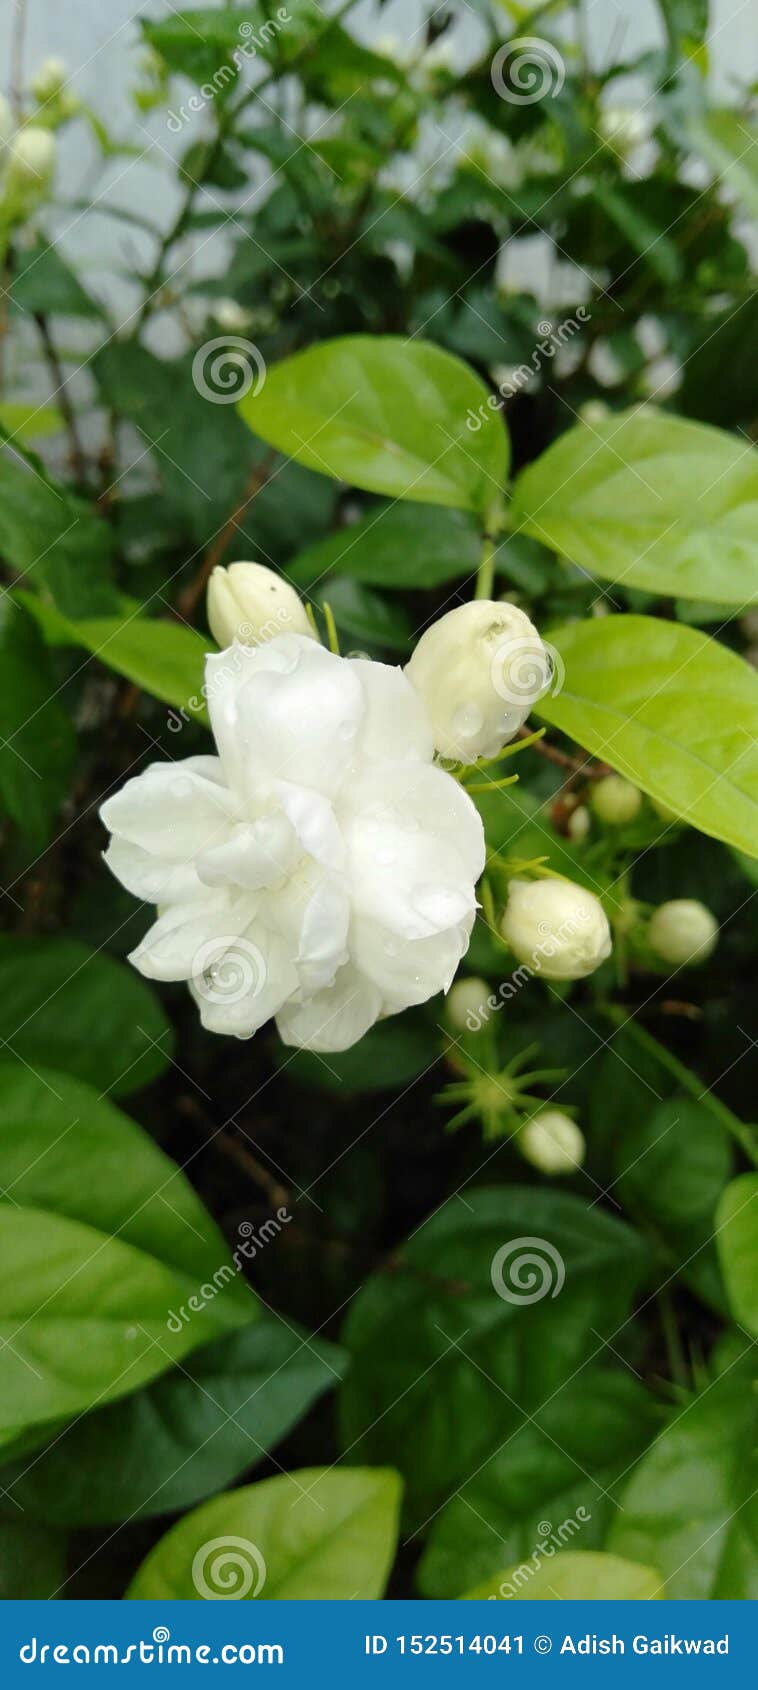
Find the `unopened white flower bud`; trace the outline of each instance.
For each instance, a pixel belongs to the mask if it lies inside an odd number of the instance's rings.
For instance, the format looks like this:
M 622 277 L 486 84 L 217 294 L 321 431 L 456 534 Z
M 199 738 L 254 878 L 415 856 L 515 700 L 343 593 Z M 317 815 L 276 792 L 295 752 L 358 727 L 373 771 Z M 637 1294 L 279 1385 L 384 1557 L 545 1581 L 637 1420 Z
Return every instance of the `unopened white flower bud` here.
M 65 84 L 68 72 L 66 63 L 58 57 L 48 57 L 42 62 L 37 71 L 32 82 L 32 91 L 37 101 L 42 104 L 59 96 Z
M 46 189 L 54 171 L 56 155 L 56 142 L 51 132 L 39 126 L 30 125 L 18 131 L 8 146 L 6 184 L 9 191 L 18 190 L 22 191 Z
M 254 562 L 240 561 L 226 567 L 217 567 L 211 575 L 207 596 L 207 616 L 211 631 L 219 647 L 223 649 L 235 642 L 255 647 L 281 634 L 298 634 L 316 638 L 302 601 L 290 583 L 268 567 Z
M 711 954 L 717 943 L 719 926 L 712 912 L 698 900 L 679 899 L 666 902 L 657 908 L 649 924 L 647 937 L 651 947 L 662 960 L 672 965 L 680 966 L 703 961 Z
M 596 784 L 592 796 L 592 806 L 599 819 L 607 825 L 616 826 L 623 825 L 634 820 L 640 811 L 642 799 L 639 789 L 619 775 L 614 774 L 603 778 Z
M 431 726 L 436 750 L 443 756 L 467 763 L 496 756 L 505 744 L 513 738 L 539 697 L 548 689 L 552 676 L 551 658 L 538 633 L 526 614 L 514 605 L 487 600 L 474 600 L 443 615 L 422 634 L 405 672 L 423 699 Z
M 567 831 L 570 838 L 576 843 L 581 843 L 587 838 L 591 823 L 590 812 L 586 805 L 579 805 L 570 815 L 567 822 Z
M 529 966 L 535 973 L 552 980 L 572 980 L 590 975 L 609 956 L 612 944 L 609 924 L 601 904 L 594 894 L 580 885 L 554 877 L 531 881 L 515 878 L 510 884 L 507 904 L 501 923 L 502 935 L 518 959 Z
M 252 313 L 232 298 L 221 298 L 215 301 L 213 308 L 213 313 L 219 326 L 229 333 L 241 333 L 251 325 Z
M 572 1118 L 560 1110 L 547 1108 L 527 1122 L 518 1135 L 517 1140 L 518 1150 L 531 1165 L 548 1174 L 567 1174 L 582 1166 L 585 1155 L 585 1142 L 583 1134 Z
M 447 996 L 445 1006 L 445 1018 L 450 1030 L 457 1033 L 476 1033 L 489 1020 L 490 1014 L 486 1000 L 491 996 L 491 988 L 484 979 L 476 977 L 458 979 L 451 988 Z

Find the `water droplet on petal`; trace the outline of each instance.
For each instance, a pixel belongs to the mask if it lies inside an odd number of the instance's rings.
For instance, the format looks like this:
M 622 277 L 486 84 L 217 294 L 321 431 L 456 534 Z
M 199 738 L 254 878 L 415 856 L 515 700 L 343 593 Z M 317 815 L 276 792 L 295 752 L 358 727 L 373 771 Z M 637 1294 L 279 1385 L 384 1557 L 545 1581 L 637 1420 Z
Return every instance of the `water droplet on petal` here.
M 456 737 L 464 740 L 475 737 L 482 729 L 484 722 L 484 717 L 480 707 L 473 703 L 458 708 L 453 717 L 452 724 L 453 733 Z

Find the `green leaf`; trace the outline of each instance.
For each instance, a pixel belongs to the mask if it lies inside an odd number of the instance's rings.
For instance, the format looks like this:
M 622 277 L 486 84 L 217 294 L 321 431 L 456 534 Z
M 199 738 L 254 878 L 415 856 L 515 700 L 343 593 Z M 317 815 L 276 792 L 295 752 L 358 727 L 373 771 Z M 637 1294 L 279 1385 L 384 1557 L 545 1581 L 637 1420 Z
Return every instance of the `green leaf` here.
M 660 1424 L 660 1410 L 633 1374 L 598 1368 L 584 1371 L 566 1383 L 469 1479 L 435 1519 L 418 1574 L 419 1589 L 428 1597 L 456 1597 L 475 1580 L 482 1581 L 519 1556 L 538 1565 L 577 1540 L 586 1549 L 601 1548 L 612 1513 L 615 1488 L 644 1450 Z M 518 1594 L 525 1594 L 519 1580 Z
M 695 1291 L 723 1314 L 724 1298 L 714 1242 L 716 1204 L 732 1169 L 731 1141 L 705 1105 L 677 1097 L 666 1100 L 622 1131 L 617 1140 L 615 1192 L 633 1219 L 643 1218 L 661 1240 L 671 1262 Z
M 66 1418 L 135 1390 L 187 1351 L 252 1319 L 258 1306 L 231 1261 L 223 1239 L 184 1176 L 139 1127 L 87 1087 L 53 1071 L 33 1075 L 10 1064 L 3 1069 L 0 1111 L 0 1248 L 5 1268 L 0 1296 L 0 1329 L 4 1350 L 0 1439 L 12 1443 L 23 1430 Z
M 513 521 L 596 576 L 660 594 L 743 605 L 758 600 L 758 545 L 755 520 L 758 503 L 758 454 L 741 439 L 711 427 L 654 411 L 636 410 L 570 429 L 518 477 L 514 490 Z
M 282 1441 L 313 1404 L 338 1381 L 344 1368 L 344 1354 L 335 1346 L 310 1337 L 301 1329 L 264 1312 L 253 1324 L 208 1345 L 144 1389 L 76 1421 L 30 1462 L 25 1458 L 0 1472 L 1 1490 L 27 1513 L 60 1525 L 104 1525 L 183 1510 L 227 1486 Z
M 674 287 L 682 274 L 683 260 L 673 240 L 644 213 L 622 186 L 599 176 L 591 182 L 590 196 L 611 220 L 665 286 Z
M 400 1492 L 398 1476 L 389 1470 L 317 1467 L 286 1474 L 216 1497 L 180 1521 L 149 1554 L 126 1593 L 132 1599 L 210 1599 L 234 1595 L 239 1599 L 324 1600 L 375 1599 L 382 1595 L 395 1548 Z
M 118 617 L 70 619 L 36 601 L 29 594 L 19 594 L 26 608 L 32 612 L 50 644 L 77 645 L 88 651 L 102 663 L 160 700 L 173 705 L 195 717 L 205 717 L 204 673 L 205 657 L 214 647 L 212 642 L 181 622 L 145 618 L 135 612 Z
M 0 1520 L 0 1600 L 50 1599 L 56 1596 L 65 1580 L 65 1557 L 63 1540 L 46 1525 L 36 1524 L 20 1517 L 16 1519 Z
M 102 308 L 84 289 L 73 271 L 62 257 L 58 247 L 47 243 L 43 238 L 38 238 L 29 249 L 20 244 L 14 251 L 14 271 L 10 294 L 11 302 L 15 307 L 29 316 L 53 313 L 57 315 L 103 319 Z
M 285 1047 L 280 1066 L 287 1077 L 309 1088 L 339 1094 L 355 1092 L 364 1093 L 402 1088 L 435 1063 L 438 1058 L 434 1038 L 428 1026 L 414 1025 L 406 1016 L 377 1023 L 364 1037 L 346 1051 L 329 1055 L 328 1066 L 317 1056 L 305 1050 L 292 1052 Z
M 482 540 L 479 528 L 471 514 L 407 502 L 380 506 L 360 522 L 343 528 L 302 552 L 287 568 L 288 577 L 300 588 L 311 588 L 333 569 L 368 585 L 402 590 L 434 588 L 450 580 L 475 574 L 481 556 Z
M 541 1560 L 533 1570 L 530 1562 L 514 1566 L 466 1594 L 466 1599 L 603 1600 L 645 1600 L 662 1598 L 661 1578 L 652 1567 L 639 1565 L 610 1554 L 563 1551 L 553 1559 Z
M 754 1552 L 758 1534 L 758 1399 L 754 1352 L 747 1351 L 676 1415 L 638 1467 L 622 1497 L 622 1508 L 611 1530 L 607 1546 L 616 1553 L 656 1564 L 664 1575 L 666 1597 L 673 1600 L 706 1599 L 755 1600 L 758 1595 L 758 1561 Z
M 108 527 L 85 502 L 58 487 L 29 453 L 21 455 L 15 446 L 0 453 L 0 555 L 48 603 L 56 606 L 67 615 L 102 614 L 112 611 L 117 603 L 110 575 L 112 540 Z
M 48 843 L 58 809 L 66 794 L 76 749 L 74 730 L 57 692 L 48 653 L 32 619 L 5 594 L 0 599 L 0 809 L 16 823 L 35 854 Z
M 718 1207 L 715 1226 L 717 1245 L 730 1306 L 739 1325 L 758 1337 L 758 1173 L 745 1173 L 734 1180 L 724 1192 Z
M 699 631 L 654 618 L 628 615 L 575 623 L 549 634 L 566 670 L 562 691 L 539 701 L 534 712 L 600 757 L 691 825 L 754 856 L 758 853 L 758 676 L 744 661 Z
M 153 990 L 133 969 L 74 940 L 0 935 L 0 1033 L 4 1054 L 16 1057 L 21 1064 L 47 1065 L 95 1085 L 100 1092 L 123 1096 L 155 1079 L 169 1064 L 173 1043 L 171 1027 Z
M 258 394 L 252 390 L 239 404 L 240 413 L 254 432 L 304 465 L 361 488 L 398 498 L 486 512 L 501 494 L 508 467 L 508 443 L 502 420 L 487 407 L 488 389 L 460 360 L 428 343 L 398 337 L 357 335 L 324 342 L 271 367 Z M 477 432 L 468 427 L 469 413 L 481 422 Z M 477 415 L 480 405 L 485 407 L 483 421 Z
M 409 1510 L 414 1523 L 423 1522 L 460 1484 L 602 1344 L 602 1337 L 622 1325 L 647 1264 L 643 1241 L 617 1220 L 567 1194 L 504 1186 L 466 1190 L 464 1203 L 456 1197 L 432 1214 L 393 1258 L 393 1273 L 375 1273 L 355 1298 L 342 1336 L 353 1362 L 341 1394 L 342 1440 L 359 1459 L 381 1463 L 392 1457 L 404 1469 L 409 1492 Z M 535 1275 L 543 1295 L 528 1301 L 506 1297 L 526 1238 L 538 1239 L 545 1271 Z
M 5 402 L 0 405 L 0 427 L 12 437 L 18 437 L 23 443 L 51 436 L 60 432 L 63 426 L 63 421 L 60 411 L 53 405 L 36 405 L 31 402 Z
M 758 137 L 753 126 L 739 112 L 729 109 L 715 109 L 693 119 L 688 126 L 689 135 L 693 146 L 713 168 L 723 188 L 730 194 L 738 198 L 752 216 L 758 215 Z
M 405 608 L 396 601 L 391 603 L 369 588 L 347 576 L 332 576 L 313 593 L 315 605 L 322 606 L 328 604 L 333 613 L 343 649 L 356 642 L 362 647 L 368 646 L 373 651 L 391 651 L 409 657 L 412 642 L 413 624 Z

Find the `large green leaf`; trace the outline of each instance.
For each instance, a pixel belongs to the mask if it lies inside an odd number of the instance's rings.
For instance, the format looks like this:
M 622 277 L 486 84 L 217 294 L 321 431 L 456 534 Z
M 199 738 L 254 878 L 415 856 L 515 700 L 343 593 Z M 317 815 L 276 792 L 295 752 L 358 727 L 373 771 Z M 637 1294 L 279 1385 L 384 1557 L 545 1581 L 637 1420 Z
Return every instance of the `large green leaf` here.
M 633 1218 L 643 1218 L 660 1240 L 671 1266 L 679 1270 L 687 1283 L 720 1312 L 724 1313 L 724 1296 L 714 1242 L 716 1204 L 732 1170 L 731 1140 L 705 1105 L 675 1096 L 646 1112 L 617 1134 L 615 1194 Z
M 724 1192 L 718 1207 L 715 1230 L 719 1254 L 730 1306 L 737 1321 L 754 1336 L 758 1338 L 758 1173 L 746 1173 L 734 1180 Z
M 105 665 L 159 699 L 185 711 L 188 717 L 202 717 L 205 711 L 203 687 L 205 657 L 214 644 L 181 622 L 144 618 L 135 611 L 118 617 L 72 619 L 41 603 L 36 603 L 30 594 L 21 594 L 25 606 L 34 614 L 49 643 L 81 646 Z
M 0 1247 L 4 1268 L 0 1301 L 0 1330 L 4 1351 L 0 1439 L 12 1443 L 23 1430 L 70 1417 L 136 1389 L 189 1350 L 253 1319 L 258 1305 L 231 1260 L 224 1241 L 182 1173 L 137 1126 L 89 1088 L 53 1071 L 31 1074 L 11 1063 L 3 1068 L 0 1110 Z
M 480 560 L 482 543 L 480 530 L 471 514 L 405 502 L 378 507 L 360 522 L 340 530 L 305 550 L 288 566 L 287 573 L 298 587 L 312 588 L 334 569 L 369 585 L 407 590 L 415 588 L 430 588 L 475 572 Z
M 345 1366 L 342 1351 L 263 1311 L 255 1322 L 208 1345 L 144 1389 L 75 1422 L 30 1461 L 25 1458 L 0 1473 L 3 1494 L 30 1515 L 56 1524 L 95 1525 L 183 1510 L 232 1483 L 282 1440 L 324 1391 L 335 1387 Z
M 554 1559 L 535 1557 L 536 1566 L 530 1561 L 510 1567 L 485 1583 L 466 1593 L 466 1599 L 603 1600 L 617 1601 L 659 1599 L 663 1594 L 660 1577 L 653 1567 L 635 1564 L 617 1556 L 603 1553 L 562 1551 Z
M 10 298 L 13 305 L 27 315 L 54 313 L 59 316 L 103 318 L 102 308 L 83 288 L 76 275 L 64 260 L 59 249 L 40 237 L 27 247 L 21 242 L 14 254 L 14 263 Z
M 519 476 L 514 491 L 513 522 L 599 577 L 658 594 L 740 605 L 758 600 L 758 454 L 740 438 L 709 426 L 646 410 L 613 415 L 590 426 L 581 424 L 566 433 Z
M 126 1595 L 138 1599 L 209 1599 L 235 1596 L 239 1599 L 326 1600 L 375 1599 L 382 1595 L 394 1552 L 400 1496 L 399 1478 L 393 1471 L 343 1467 L 306 1469 L 283 1475 L 214 1498 L 180 1521 L 158 1544 L 139 1569 Z
M 16 1056 L 19 1062 L 56 1068 L 93 1084 L 100 1091 L 122 1096 L 150 1082 L 167 1067 L 174 1043 L 171 1027 L 153 990 L 136 972 L 103 952 L 95 952 L 77 941 L 0 935 L 0 1034 L 4 1055 Z
M 75 738 L 71 722 L 58 696 L 49 657 L 38 632 L 29 616 L 5 594 L 0 600 L 0 811 L 11 817 L 26 838 L 32 851 L 39 851 L 47 844 L 57 811 L 67 791 L 75 750 Z
M 566 669 L 562 690 L 539 701 L 534 713 L 557 726 L 693 826 L 754 856 L 758 855 L 758 676 L 743 660 L 697 630 L 654 618 L 628 615 L 575 623 L 552 632 L 549 637 Z
M 613 1510 L 614 1488 L 646 1448 L 660 1423 L 660 1411 L 643 1386 L 630 1374 L 593 1367 L 566 1383 L 534 1416 L 500 1446 L 435 1519 L 417 1577 L 424 1596 L 454 1597 L 521 1555 L 528 1561 L 535 1549 L 547 1558 L 576 1541 L 584 1550 L 601 1547 Z
M 240 403 L 241 414 L 255 433 L 299 462 L 358 487 L 399 498 L 485 512 L 500 496 L 508 465 L 507 437 L 501 419 L 486 407 L 488 392 L 483 383 L 457 358 L 428 343 L 391 336 L 373 337 L 359 335 L 323 342 L 271 368 L 258 394 L 254 388 Z M 479 406 L 486 406 L 478 433 L 467 426 L 470 413 L 477 417 Z
M 406 1474 L 412 1519 L 419 1524 L 503 1444 L 504 1440 L 602 1346 L 602 1338 L 623 1324 L 647 1263 L 643 1241 L 617 1220 L 569 1195 L 522 1187 L 468 1188 L 464 1203 L 454 1197 L 424 1223 L 393 1259 L 393 1273 L 376 1273 L 357 1294 L 343 1336 L 353 1362 L 342 1392 L 342 1428 L 345 1447 L 362 1460 L 381 1463 L 392 1458 Z M 535 1271 L 528 1297 L 519 1281 L 519 1263 L 529 1256 L 529 1240 L 535 1241 L 545 1272 Z
M 115 609 L 116 599 L 110 575 L 112 540 L 107 524 L 84 502 L 57 485 L 29 453 L 19 454 L 16 446 L 0 454 L 0 555 L 44 600 L 70 615 L 105 614 Z
M 758 1597 L 758 1458 L 758 1400 L 755 1353 L 747 1352 L 676 1415 L 631 1477 L 607 1544 L 614 1552 L 657 1565 L 665 1577 L 665 1597 L 676 1600 L 712 1598 L 754 1600 Z

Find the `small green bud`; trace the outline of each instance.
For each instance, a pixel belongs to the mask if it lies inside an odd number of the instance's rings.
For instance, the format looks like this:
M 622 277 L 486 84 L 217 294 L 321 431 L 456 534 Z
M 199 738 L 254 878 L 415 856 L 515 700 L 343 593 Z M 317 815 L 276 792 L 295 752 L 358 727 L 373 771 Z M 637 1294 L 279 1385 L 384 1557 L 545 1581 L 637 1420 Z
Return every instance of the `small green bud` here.
M 610 775 L 600 780 L 595 787 L 592 796 L 592 806 L 595 813 L 602 822 L 610 826 L 619 826 L 633 821 L 640 811 L 642 800 L 640 790 L 619 775 Z
M 719 926 L 712 912 L 697 900 L 680 899 L 669 901 L 659 906 L 650 920 L 647 936 L 650 946 L 663 961 L 677 967 L 704 961 L 713 951 L 718 940 Z

